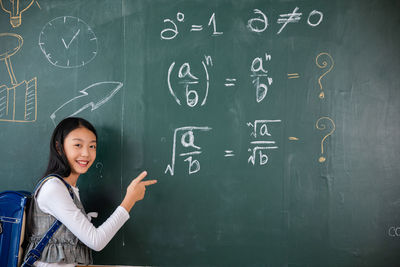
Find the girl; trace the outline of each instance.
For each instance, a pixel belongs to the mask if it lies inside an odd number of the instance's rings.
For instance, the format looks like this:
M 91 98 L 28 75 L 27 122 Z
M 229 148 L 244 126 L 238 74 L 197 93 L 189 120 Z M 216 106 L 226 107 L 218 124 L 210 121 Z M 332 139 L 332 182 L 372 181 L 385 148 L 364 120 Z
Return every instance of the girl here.
M 26 252 L 35 247 L 56 219 L 63 224 L 52 237 L 43 251 L 41 258 L 34 265 L 40 267 L 72 267 L 78 264 L 88 265 L 92 263 L 91 249 L 97 251 L 101 251 L 129 218 L 129 213 L 136 202 L 142 200 L 147 186 L 155 184 L 156 180 L 141 181 L 148 174 L 144 171 L 130 183 L 123 201 L 103 224 L 97 228 L 93 226 L 80 201 L 79 191 L 76 185 L 80 174 L 86 173 L 95 160 L 96 156 L 97 134 L 93 126 L 87 121 L 81 118 L 70 117 L 65 119 L 58 124 L 53 133 L 50 144 L 50 153 L 48 166 L 45 176 L 55 174 L 63 178 L 73 188 L 74 198 L 72 198 L 65 184 L 58 177 L 52 177 L 39 187 L 33 195 L 31 216 L 28 222 L 28 246 Z

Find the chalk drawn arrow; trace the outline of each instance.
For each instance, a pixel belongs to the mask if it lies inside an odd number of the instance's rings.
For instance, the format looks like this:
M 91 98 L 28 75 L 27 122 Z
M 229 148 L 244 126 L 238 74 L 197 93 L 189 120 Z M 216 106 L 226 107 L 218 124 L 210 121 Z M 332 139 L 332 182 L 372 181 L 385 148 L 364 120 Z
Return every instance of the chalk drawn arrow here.
M 80 91 L 80 95 L 73 98 L 63 104 L 52 113 L 50 117 L 55 126 L 56 124 L 56 118 L 63 118 L 68 117 L 75 116 L 81 112 L 89 108 L 93 111 L 97 109 L 107 102 L 123 87 L 123 83 L 114 81 L 105 81 L 93 84 Z M 76 111 L 76 106 L 81 107 Z

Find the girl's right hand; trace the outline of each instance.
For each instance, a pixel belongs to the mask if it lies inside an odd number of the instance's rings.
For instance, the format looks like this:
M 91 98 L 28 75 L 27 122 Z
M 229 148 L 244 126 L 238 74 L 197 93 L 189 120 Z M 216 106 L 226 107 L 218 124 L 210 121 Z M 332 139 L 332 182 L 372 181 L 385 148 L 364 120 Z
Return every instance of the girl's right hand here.
M 139 201 L 143 199 L 145 194 L 146 188 L 146 186 L 152 185 L 158 182 L 156 181 L 158 180 L 150 180 L 142 181 L 147 174 L 147 172 L 143 171 L 137 178 L 133 179 L 129 186 L 127 187 L 127 191 L 125 197 L 120 206 L 124 208 L 129 212 L 137 201 Z

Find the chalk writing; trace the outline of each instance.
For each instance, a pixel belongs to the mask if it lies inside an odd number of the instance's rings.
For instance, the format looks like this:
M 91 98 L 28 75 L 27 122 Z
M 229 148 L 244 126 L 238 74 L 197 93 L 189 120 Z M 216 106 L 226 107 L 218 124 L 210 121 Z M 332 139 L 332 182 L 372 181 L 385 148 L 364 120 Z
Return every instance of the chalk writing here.
M 225 154 L 224 157 L 231 157 L 235 156 L 234 151 L 232 150 L 225 150 Z
M 259 9 L 254 9 L 253 11 L 256 17 L 249 19 L 247 26 L 250 31 L 258 33 L 264 32 L 268 27 L 268 17 L 264 12 Z M 289 23 L 298 23 L 301 19 L 302 13 L 298 13 L 299 8 L 295 7 L 291 13 L 281 14 L 277 20 L 277 24 L 283 24 L 277 32 L 278 36 Z M 312 27 L 316 27 L 322 22 L 323 18 L 323 13 L 320 11 L 314 10 L 309 13 L 307 20 L 307 24 Z M 315 19 L 312 17 L 318 17 L 318 20 L 314 23 Z
M 165 28 L 161 29 L 160 36 L 162 40 L 171 40 L 176 38 L 179 34 L 178 23 L 185 23 L 185 15 L 181 12 L 177 12 L 176 20 L 169 18 L 164 19 L 163 21 Z M 267 30 L 269 25 L 267 16 L 262 10 L 258 9 L 253 9 L 254 17 L 250 18 L 247 23 L 247 28 L 252 32 L 261 33 Z M 277 24 L 283 24 L 277 32 L 278 36 L 286 27 L 290 23 L 296 23 L 300 22 L 302 13 L 298 12 L 299 7 L 295 7 L 291 13 L 280 14 L 278 19 L 276 20 Z M 307 20 L 307 26 L 315 27 L 321 24 L 323 20 L 323 14 L 321 11 L 313 10 L 308 14 Z M 223 31 L 218 31 L 217 28 L 216 14 L 217 13 L 213 12 L 208 20 L 207 27 L 212 28 L 212 32 L 211 36 L 218 36 L 223 35 Z M 191 24 L 189 32 L 199 32 L 203 31 L 205 27 L 201 24 Z
M 175 129 L 173 139 L 172 156 L 171 163 L 167 165 L 165 173 L 169 172 L 172 177 L 174 175 L 176 158 L 177 154 L 177 140 L 179 137 L 181 146 L 179 147 L 182 151 L 182 153 L 178 153 L 180 157 L 188 157 L 183 161 L 188 162 L 188 171 L 189 175 L 196 173 L 200 170 L 200 164 L 199 160 L 193 158 L 202 153 L 201 147 L 195 144 L 195 131 L 208 131 L 212 129 L 206 126 L 202 127 L 194 126 L 186 126 L 179 128 Z
M 222 32 L 218 32 L 216 28 L 217 28 L 216 24 L 215 13 L 213 13 L 210 18 L 209 23 L 208 21 L 208 26 L 211 26 L 212 24 L 213 30 L 213 34 L 211 34 L 215 36 L 217 35 L 221 35 L 224 33 Z
M 170 19 L 164 19 L 163 21 L 166 26 L 160 33 L 160 35 L 161 39 L 166 40 L 171 40 L 175 38 L 179 33 L 178 27 L 174 20 Z M 213 12 L 207 24 L 207 27 L 211 27 L 212 29 L 212 36 L 218 36 L 223 34 L 223 32 L 217 31 L 217 27 L 216 16 Z M 204 27 L 200 24 L 192 24 L 190 30 L 190 32 L 198 32 L 203 31 Z M 185 17 L 184 13 L 178 11 L 177 16 L 177 22 L 183 23 Z
M 166 28 L 162 30 L 160 34 L 161 38 L 161 39 L 168 40 L 174 39 L 178 34 L 178 29 L 176 24 L 173 20 L 169 19 L 164 19 L 163 23 L 169 24 L 170 28 Z M 180 12 L 177 13 L 177 18 L 178 22 L 183 22 L 184 20 L 184 14 Z
M 181 98 L 184 98 L 186 101 L 186 105 L 192 108 L 196 106 L 199 102 L 199 92 L 203 91 L 201 104 L 199 105 L 201 106 L 205 105 L 207 100 L 210 85 L 209 72 L 208 68 L 213 66 L 212 60 L 211 56 L 205 56 L 205 60 L 201 60 L 202 69 L 204 70 L 205 82 L 204 87 L 200 89 L 200 79 L 198 74 L 194 75 L 190 63 L 186 62 L 182 64 L 174 75 L 174 69 L 176 62 L 172 62 L 168 70 L 167 81 L 169 91 L 172 96 L 178 105 L 182 105 L 181 102 Z M 179 85 L 174 88 L 170 78 L 174 78 L 174 85 Z
M 322 22 L 323 18 L 323 13 L 319 11 L 315 10 L 311 11 L 308 17 L 307 21 L 308 25 L 313 26 L 311 27 L 315 27 L 317 26 Z M 318 16 L 319 18 L 317 22 L 316 23 L 312 23 L 310 20 L 310 18 L 313 16 Z
M 236 85 L 236 79 L 234 78 L 226 78 L 226 81 L 224 85 L 227 87 L 231 87 Z
M 391 226 L 388 230 L 388 235 L 391 237 L 400 237 L 400 227 L 398 226 Z
M 299 8 L 297 6 L 293 11 L 292 13 L 285 14 L 281 14 L 279 19 L 277 21 L 278 24 L 283 24 L 282 26 L 277 33 L 278 34 L 280 34 L 283 29 L 285 28 L 288 23 L 296 23 L 300 21 L 302 13 L 296 13 Z
M 265 60 L 261 57 L 256 57 L 252 62 L 251 67 L 250 69 L 252 74 L 250 76 L 254 78 L 252 82 L 254 85 L 256 89 L 256 99 L 257 103 L 261 102 L 266 96 L 268 91 L 268 86 L 272 85 L 273 79 L 270 77 L 268 77 L 268 70 L 264 69 L 264 65 L 263 67 L 264 62 L 267 62 L 271 60 L 271 56 L 266 53 L 265 54 Z M 260 82 L 260 78 L 266 79 L 266 81 L 264 82 Z
M 291 73 L 289 74 L 288 72 L 287 77 L 288 75 L 288 79 L 295 79 L 300 77 L 301 76 L 297 73 Z
M 253 128 L 250 134 L 255 140 L 250 142 L 250 146 L 254 146 L 248 148 L 250 155 L 247 162 L 253 164 L 251 165 L 256 165 L 258 157 L 258 165 L 264 165 L 268 163 L 269 158 L 265 151 L 271 150 L 278 149 L 276 142 L 270 139 L 272 136 L 268 129 L 269 124 L 276 123 L 280 123 L 282 120 L 256 120 L 253 122 L 247 122 L 247 126 Z
M 247 26 L 251 31 L 256 32 L 258 33 L 263 32 L 267 29 L 268 25 L 268 19 L 266 15 L 260 10 L 258 9 L 254 9 L 254 13 L 257 15 L 259 15 L 259 17 L 253 18 L 248 20 L 248 22 Z
M 167 83 L 169 92 L 178 105 L 185 105 L 191 108 L 206 105 L 211 82 L 209 73 L 213 65 L 211 56 L 206 56 L 201 62 L 202 69 L 197 62 L 184 61 L 180 63 L 174 61 L 168 66 Z M 194 140 L 195 132 L 212 130 L 208 127 L 202 127 L 189 126 L 175 129 L 173 140 L 172 158 L 171 163 L 167 165 L 165 172 L 174 175 L 176 157 L 184 157 L 183 162 L 188 163 L 188 174 L 200 172 L 200 163 L 197 156 L 203 153 L 200 146 L 195 145 Z M 270 152 L 279 148 L 271 133 L 271 128 L 282 120 L 254 120 L 254 122 L 248 122 L 247 126 L 252 128 L 250 144 L 248 149 L 249 155 L 247 162 L 253 165 L 267 165 Z M 176 12 L 176 18 L 167 18 L 163 19 L 164 27 L 159 34 L 162 40 L 173 40 L 179 35 L 182 28 L 187 29 L 193 33 L 204 31 L 207 27 L 211 28 L 213 36 L 224 34 L 217 25 L 217 13 L 212 12 L 207 24 L 189 22 L 183 12 Z M 266 99 L 268 92 L 272 87 L 274 80 L 270 73 L 272 58 L 271 54 L 267 52 L 253 58 L 250 67 L 250 76 L 255 89 L 256 103 L 260 103 Z M 278 27 L 277 35 L 283 34 L 284 30 L 304 21 L 309 26 L 313 28 L 319 26 L 324 18 L 323 12 L 316 10 L 307 11 L 304 19 L 300 8 L 296 6 L 289 12 L 280 14 L 275 20 Z M 270 22 L 267 13 L 260 9 L 254 8 L 252 17 L 247 20 L 247 29 L 252 32 L 261 33 L 267 31 Z M 321 90 L 320 98 L 324 97 L 321 80 L 333 67 L 333 58 L 327 53 L 320 53 L 316 59 L 316 63 L 319 68 L 326 68 L 329 64 L 324 60 L 321 65 L 318 60 L 322 56 L 328 56 L 331 63 L 330 67 L 318 80 Z M 327 117 L 322 117 L 317 122 L 316 127 L 320 130 L 325 129 L 325 125 L 320 126 L 320 120 L 326 119 L 332 123 L 334 129 L 322 138 L 321 145 L 321 153 L 320 162 L 325 162 L 323 147 L 325 139 L 333 133 L 335 126 L 332 120 Z M 235 77 L 227 76 L 222 85 L 228 88 L 235 87 L 237 82 Z M 224 152 L 224 158 L 235 157 L 235 152 L 227 148 Z M 299 72 L 287 73 L 287 79 L 296 79 L 300 78 Z M 287 137 L 290 142 L 295 142 L 301 139 L 294 136 Z M 177 153 L 178 148 L 185 151 L 181 153 Z M 180 27 L 187 23 L 191 23 L 186 27 Z M 177 147 L 179 140 L 181 145 Z M 67 48 L 69 43 L 64 44 Z

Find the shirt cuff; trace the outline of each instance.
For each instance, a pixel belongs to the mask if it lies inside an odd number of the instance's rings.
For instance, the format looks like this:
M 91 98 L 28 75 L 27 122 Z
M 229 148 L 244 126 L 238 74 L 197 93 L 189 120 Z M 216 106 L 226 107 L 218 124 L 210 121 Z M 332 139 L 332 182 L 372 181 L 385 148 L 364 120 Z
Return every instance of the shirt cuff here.
M 116 210 L 116 213 L 117 211 L 120 216 L 121 214 L 121 218 L 123 218 L 125 222 L 130 218 L 130 216 L 127 210 L 121 206 L 118 206 Z

